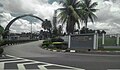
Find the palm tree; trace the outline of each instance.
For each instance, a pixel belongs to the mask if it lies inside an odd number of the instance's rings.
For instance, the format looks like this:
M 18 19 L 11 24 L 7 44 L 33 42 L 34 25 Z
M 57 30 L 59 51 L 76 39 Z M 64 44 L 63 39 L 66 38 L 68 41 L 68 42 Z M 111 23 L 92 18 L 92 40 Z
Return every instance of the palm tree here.
M 98 17 L 94 14 L 97 10 L 99 10 L 94 8 L 98 5 L 97 2 L 93 2 L 93 4 L 91 0 L 82 0 L 82 2 L 80 6 L 81 6 L 81 11 L 83 12 L 82 17 L 83 15 L 82 19 L 85 24 L 85 28 L 87 28 L 87 25 L 90 18 L 90 21 L 94 23 L 94 20 Z
M 87 28 L 88 19 L 90 19 L 93 23 L 95 18 L 96 19 L 97 18 L 95 14 L 93 13 L 97 11 L 98 10 L 94 8 L 97 6 L 97 2 L 90 3 L 93 1 L 89 0 L 84 0 L 80 1 L 76 0 L 64 0 L 66 1 L 62 2 L 62 4 L 64 8 L 60 8 L 59 10 L 61 11 L 59 15 L 58 14 L 59 22 L 60 22 L 64 23 L 62 24 L 67 23 L 66 28 L 67 33 L 72 33 L 73 35 L 75 24 L 77 23 L 79 29 L 80 29 L 80 25 L 79 21 L 81 21 L 83 23 L 84 21 L 85 25 L 85 28 Z
M 4 32 L 4 29 L 0 24 L 0 34 L 1 36 Z
M 62 27 L 63 26 L 59 25 L 58 30 L 58 34 L 61 35 L 62 35 Z
M 76 22 L 78 24 L 78 28 L 80 28 L 79 21 L 80 17 L 81 17 L 78 13 L 80 12 L 79 9 L 80 11 L 79 7 L 80 1 L 76 0 L 66 0 L 62 2 L 62 4 L 64 8 L 60 8 L 60 10 L 59 8 L 60 12 L 58 16 L 59 20 L 59 22 L 60 22 L 64 23 L 62 24 L 67 23 L 66 30 L 68 34 L 72 33 L 73 35 L 75 24 Z

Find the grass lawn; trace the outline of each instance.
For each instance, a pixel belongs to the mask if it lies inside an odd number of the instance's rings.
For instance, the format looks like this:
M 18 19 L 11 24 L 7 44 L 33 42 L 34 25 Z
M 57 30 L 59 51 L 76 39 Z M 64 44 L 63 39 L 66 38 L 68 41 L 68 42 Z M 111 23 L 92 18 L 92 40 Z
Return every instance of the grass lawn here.
M 116 46 L 116 38 L 105 38 L 105 44 L 103 45 L 108 46 Z M 99 38 L 98 41 L 98 45 L 101 46 L 102 46 L 102 38 Z
M 120 51 L 120 48 L 115 49 L 117 48 L 102 48 L 98 50 L 105 51 Z

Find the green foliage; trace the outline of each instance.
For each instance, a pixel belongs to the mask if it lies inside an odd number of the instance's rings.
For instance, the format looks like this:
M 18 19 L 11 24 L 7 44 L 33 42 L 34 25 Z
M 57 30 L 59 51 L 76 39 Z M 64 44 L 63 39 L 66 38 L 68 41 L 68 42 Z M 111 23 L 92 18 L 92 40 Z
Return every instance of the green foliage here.
M 116 38 L 105 38 L 105 41 L 104 46 L 116 46 Z M 101 46 L 102 46 L 102 38 L 99 38 L 98 41 L 98 45 Z
M 82 1 L 80 8 L 81 6 L 81 11 L 84 13 L 80 15 L 82 15 L 82 19 L 81 17 L 82 20 L 85 24 L 85 28 L 87 28 L 87 25 L 89 21 L 87 20 L 90 19 L 92 23 L 93 21 L 94 23 L 94 19 L 98 18 L 97 17 L 94 13 L 95 12 L 99 9 L 95 9 L 96 6 L 98 5 L 97 2 L 92 2 L 92 0 L 82 0 L 81 3 Z
M 116 38 L 105 38 L 105 46 L 116 46 Z
M 48 32 L 50 28 L 51 30 L 52 26 L 51 21 L 50 21 L 46 19 L 45 20 L 42 24 L 42 26 L 43 28 L 48 30 Z
M 67 43 L 64 42 L 64 40 L 58 37 L 59 38 L 51 38 L 53 39 L 43 41 L 42 47 L 45 48 L 58 49 L 67 49 Z
M 51 41 L 47 40 L 43 41 L 42 47 L 43 45 L 45 49 L 47 47 L 51 44 Z
M 105 51 L 120 51 L 120 48 L 101 48 L 98 50 Z
M 52 42 L 52 45 L 63 45 L 63 42 Z
M 5 41 L 3 40 L 0 41 L 0 46 L 1 46 L 5 45 Z
M 7 44 L 8 45 L 16 44 L 20 43 L 24 43 L 29 42 L 36 41 L 38 40 L 5 40 L 0 42 L 0 46 L 3 46 Z
M 57 38 L 51 38 L 51 42 L 63 42 L 64 40 L 59 37 L 55 37 Z
M 56 29 L 53 30 L 53 34 L 54 36 L 52 37 L 60 35 L 58 34 L 58 30 Z
M 4 49 L 2 48 L 0 48 L 0 53 L 1 55 L 4 51 Z
M 0 24 L 0 34 L 3 34 L 4 33 L 4 29 Z
M 94 23 L 94 19 L 98 18 L 97 17 L 94 13 L 95 12 L 98 10 L 94 8 L 97 6 L 97 2 L 93 2 L 90 0 L 66 0 L 62 2 L 62 4 L 64 8 L 59 8 L 60 12 L 61 11 L 58 16 L 59 20 L 58 18 L 59 22 L 62 22 L 63 24 L 67 23 L 66 26 L 66 30 L 68 34 L 72 33 L 72 35 L 75 29 L 75 24 L 77 24 L 79 29 L 80 29 L 80 25 L 79 21 L 82 21 L 80 22 L 85 23 L 85 27 L 87 28 L 88 19 L 90 19 L 92 23 L 93 21 Z

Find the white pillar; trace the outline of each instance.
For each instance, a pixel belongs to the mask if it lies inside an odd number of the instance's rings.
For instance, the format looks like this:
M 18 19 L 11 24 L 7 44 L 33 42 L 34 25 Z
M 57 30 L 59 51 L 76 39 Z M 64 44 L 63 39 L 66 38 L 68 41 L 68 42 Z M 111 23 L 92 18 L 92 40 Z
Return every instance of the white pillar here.
M 98 48 L 98 36 L 97 32 L 95 32 L 94 37 L 94 44 L 93 45 L 95 46 L 92 48 L 97 50 Z
M 68 41 L 69 39 L 68 44 L 68 48 L 70 48 L 71 40 L 71 35 L 69 35 L 68 39 L 69 37 Z
M 117 34 L 117 46 L 119 46 L 119 34 Z
M 105 40 L 105 34 L 103 32 L 102 37 L 102 46 L 104 46 Z
M 98 47 L 98 41 L 99 37 L 97 32 L 96 37 L 96 43 L 97 41 L 96 45 L 96 49 L 98 49 L 99 45 Z

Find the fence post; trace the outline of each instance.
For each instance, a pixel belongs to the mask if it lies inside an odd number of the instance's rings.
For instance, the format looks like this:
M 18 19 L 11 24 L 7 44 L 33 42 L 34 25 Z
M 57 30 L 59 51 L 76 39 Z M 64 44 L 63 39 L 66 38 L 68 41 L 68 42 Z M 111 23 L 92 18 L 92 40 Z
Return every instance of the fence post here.
M 69 35 L 68 38 L 69 42 L 68 40 L 68 48 L 70 48 L 71 40 L 71 35 Z
M 119 46 L 119 34 L 117 34 L 117 46 Z
M 98 36 L 97 32 L 95 32 L 94 37 L 94 48 L 93 49 L 97 50 L 98 48 Z
M 99 36 L 97 32 L 96 36 L 97 40 L 95 41 L 97 41 L 96 45 L 97 49 L 99 48 L 98 43 Z
M 102 37 L 102 46 L 104 46 L 105 40 L 105 34 L 103 32 Z

